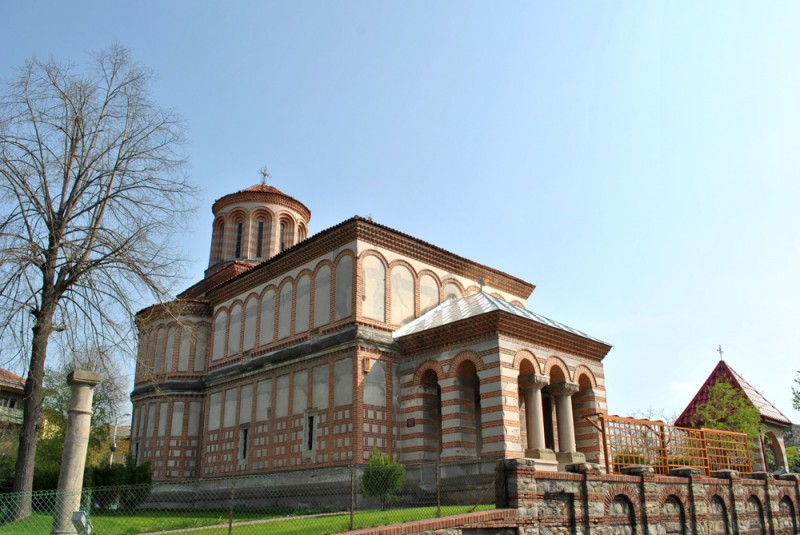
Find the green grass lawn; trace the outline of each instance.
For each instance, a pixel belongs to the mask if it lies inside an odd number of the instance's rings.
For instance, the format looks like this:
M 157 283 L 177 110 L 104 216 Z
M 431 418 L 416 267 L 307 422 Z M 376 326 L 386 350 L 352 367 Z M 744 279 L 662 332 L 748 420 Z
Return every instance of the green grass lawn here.
M 227 513 L 213 512 L 171 512 L 167 511 L 149 512 L 144 511 L 132 516 L 99 514 L 91 516 L 95 535 L 129 535 L 224 524 L 225 527 L 198 531 L 200 535 L 228 535 Z M 237 512 L 233 527 L 233 533 L 244 535 L 250 533 L 255 534 L 271 533 L 290 534 L 323 534 L 347 531 L 349 527 L 349 513 L 318 516 L 294 517 L 278 519 L 265 513 L 242 514 Z M 436 507 L 422 507 L 381 511 L 362 511 L 354 514 L 355 529 L 366 528 L 436 517 Z M 5 535 L 49 534 L 52 523 L 52 514 L 34 513 L 30 518 L 0 527 L 0 534 Z M 443 516 L 472 512 L 473 506 L 445 506 L 440 509 Z M 257 520 L 266 520 L 271 518 L 269 522 L 245 525 L 239 523 Z M 493 509 L 494 505 L 478 506 L 475 510 Z

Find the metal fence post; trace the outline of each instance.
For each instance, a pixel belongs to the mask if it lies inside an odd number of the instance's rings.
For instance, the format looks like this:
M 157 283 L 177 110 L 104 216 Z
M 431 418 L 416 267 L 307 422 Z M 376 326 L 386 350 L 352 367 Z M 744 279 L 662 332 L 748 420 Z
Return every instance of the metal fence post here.
M 232 534 L 233 515 L 235 496 L 235 481 L 231 481 L 231 486 L 229 504 L 228 535 Z
M 350 519 L 349 530 L 354 530 L 354 512 L 356 500 L 356 468 L 355 464 L 351 466 L 351 491 L 350 514 Z
M 440 484 L 440 462 L 437 460 L 435 467 L 436 483 L 436 496 L 437 500 L 436 517 L 441 517 L 441 507 Z

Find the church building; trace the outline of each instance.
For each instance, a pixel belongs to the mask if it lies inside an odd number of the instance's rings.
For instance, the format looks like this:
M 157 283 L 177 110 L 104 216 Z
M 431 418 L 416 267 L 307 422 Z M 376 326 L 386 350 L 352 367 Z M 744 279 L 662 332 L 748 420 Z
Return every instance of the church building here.
M 606 343 L 527 309 L 535 285 L 365 218 L 355 217 L 309 236 L 310 211 L 304 204 L 269 185 L 259 184 L 222 197 L 213 204 L 213 231 L 209 263 L 203 279 L 180 293 L 174 301 L 151 306 L 138 313 L 139 347 L 133 393 L 132 452 L 138 462 L 150 461 L 156 481 L 184 481 L 364 464 L 375 447 L 409 465 L 435 461 L 493 460 L 524 457 L 536 460 L 538 470 L 563 470 L 566 465 L 586 461 L 604 464 L 600 433 L 583 417 L 606 411 L 603 359 L 611 348 Z

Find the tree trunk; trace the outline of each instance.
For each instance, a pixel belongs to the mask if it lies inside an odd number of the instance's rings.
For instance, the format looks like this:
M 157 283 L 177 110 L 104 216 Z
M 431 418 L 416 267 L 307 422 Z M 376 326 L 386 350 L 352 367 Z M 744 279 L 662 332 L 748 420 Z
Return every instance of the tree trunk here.
M 42 296 L 48 301 L 43 300 L 43 307 L 36 312 L 31 351 L 31 360 L 25 385 L 23 406 L 24 412 L 22 427 L 20 433 L 18 454 L 16 462 L 13 486 L 13 491 L 28 494 L 19 498 L 14 516 L 17 520 L 30 515 L 32 511 L 30 494 L 32 491 L 36 449 L 37 443 L 42 426 L 43 380 L 45 362 L 49 337 L 52 332 L 52 321 L 55 308 L 55 300 L 50 296 Z

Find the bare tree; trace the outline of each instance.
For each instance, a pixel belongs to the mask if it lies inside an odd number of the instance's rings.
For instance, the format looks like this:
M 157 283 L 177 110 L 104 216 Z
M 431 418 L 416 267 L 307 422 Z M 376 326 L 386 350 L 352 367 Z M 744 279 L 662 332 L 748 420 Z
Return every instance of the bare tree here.
M 184 129 L 177 115 L 154 104 L 148 93 L 150 74 L 132 62 L 126 49 L 115 44 L 94 57 L 88 74 L 76 73 L 74 66 L 31 60 L 22 68 L 19 77 L 0 98 L 0 339 L 11 340 L 27 364 L 24 412 L 13 490 L 23 492 L 31 491 L 36 440 L 41 426 L 43 379 L 48 343 L 54 333 L 65 344 L 90 339 L 92 345 L 118 347 L 122 344 L 134 345 L 132 312 L 144 302 L 163 298 L 179 272 L 180 254 L 176 254 L 175 237 L 183 217 L 194 203 L 194 189 L 184 174 Z M 30 513 L 30 503 L 21 505 L 18 517 Z

